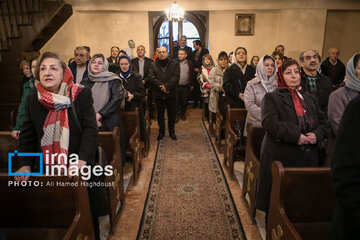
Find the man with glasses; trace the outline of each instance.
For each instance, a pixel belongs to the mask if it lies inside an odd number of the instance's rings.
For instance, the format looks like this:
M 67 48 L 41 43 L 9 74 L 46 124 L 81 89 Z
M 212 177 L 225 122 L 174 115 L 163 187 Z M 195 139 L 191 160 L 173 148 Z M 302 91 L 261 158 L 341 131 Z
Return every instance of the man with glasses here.
M 306 50 L 300 54 L 300 60 L 302 67 L 301 82 L 301 86 L 303 91 L 308 92 L 316 96 L 318 100 L 319 105 L 321 109 L 324 113 L 327 113 L 327 108 L 329 96 L 332 91 L 332 84 L 330 79 L 326 76 L 318 72 L 320 64 L 320 57 L 319 53 L 315 50 Z

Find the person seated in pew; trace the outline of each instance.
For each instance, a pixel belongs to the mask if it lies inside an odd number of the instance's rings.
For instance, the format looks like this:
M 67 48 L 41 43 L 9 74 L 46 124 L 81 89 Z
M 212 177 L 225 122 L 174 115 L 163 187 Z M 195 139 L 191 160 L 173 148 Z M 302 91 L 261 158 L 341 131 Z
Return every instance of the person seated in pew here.
M 34 76 L 35 67 L 37 63 L 38 57 L 36 57 L 31 60 L 30 61 L 30 67 L 31 65 L 30 72 L 31 76 L 29 81 L 26 82 L 23 86 L 23 92 L 21 100 L 21 102 L 18 108 L 18 112 L 16 120 L 16 124 L 14 128 L 13 127 L 12 132 L 11 134 L 13 138 L 18 139 L 19 137 L 22 126 L 23 121 L 26 116 L 25 111 L 25 106 L 28 95 L 36 93 L 35 81 Z
M 244 96 L 244 100 L 247 113 L 246 121 L 245 126 L 246 126 L 249 121 L 254 126 L 261 126 L 261 108 L 262 102 L 264 95 L 268 92 L 273 92 L 277 87 L 276 78 L 275 80 L 277 66 L 275 60 L 270 55 L 265 55 L 259 62 L 256 68 L 256 77 L 250 81 L 248 83 L 245 89 Z M 244 136 L 247 136 L 247 126 L 244 130 Z
M 93 106 L 96 113 L 96 117 L 97 125 L 100 131 L 112 131 L 114 127 L 118 125 L 119 120 L 119 116 L 118 112 L 120 107 L 121 102 L 125 103 L 125 91 L 122 91 L 122 86 L 120 86 L 120 77 L 113 73 L 108 71 L 108 64 L 107 60 L 103 54 L 95 54 L 91 59 L 88 68 L 88 78 L 81 81 L 81 84 L 90 89 L 94 100 Z
M 50 156 L 57 153 L 63 153 L 68 156 L 73 153 L 76 153 L 80 159 L 76 165 L 79 169 L 83 166 L 88 165 L 93 166 L 95 163 L 95 158 L 97 146 L 98 131 L 96 121 L 96 115 L 93 106 L 93 100 L 91 94 L 91 90 L 73 82 L 73 76 L 70 69 L 66 67 L 65 62 L 59 58 L 57 54 L 50 52 L 45 52 L 40 57 L 35 70 L 35 78 L 40 80 L 36 85 L 38 94 L 32 94 L 28 97 L 25 108 L 26 116 L 19 139 L 19 152 L 41 152 Z M 105 188 L 94 186 L 88 189 L 95 234 L 99 240 L 106 239 L 109 233 L 110 228 L 109 209 L 108 203 L 105 197 Z M 39 172 L 39 161 L 30 157 L 20 157 L 19 165 L 21 166 L 17 173 Z M 15 176 L 15 181 L 28 181 L 29 176 Z M 89 181 L 94 182 L 101 180 L 92 173 Z M 68 169 L 70 169 L 71 164 L 68 164 Z
M 256 208 L 266 213 L 266 223 L 267 221 L 267 214 L 269 207 L 272 182 L 271 169 L 271 165 L 273 161 L 281 161 L 284 167 L 315 167 L 319 165 L 317 146 L 326 136 L 328 130 L 326 116 L 320 109 L 316 98 L 307 92 L 303 93 L 299 93 L 300 79 L 300 67 L 297 61 L 289 58 L 278 68 L 277 77 L 278 87 L 275 91 L 265 94 L 261 108 L 262 125 L 266 132 L 263 140 L 262 149 L 260 157 L 260 164 L 259 183 L 256 195 Z
M 132 67 L 131 58 L 127 55 L 122 55 L 119 59 L 119 65 L 120 77 L 123 83 L 124 88 L 126 91 L 126 98 L 124 111 L 134 111 L 138 107 L 139 111 L 141 141 L 144 142 L 148 140 L 146 129 L 146 125 L 143 108 L 141 103 L 144 99 L 146 94 L 141 75 L 132 71 Z
M 332 156 L 337 133 L 343 114 L 348 103 L 355 98 L 360 94 L 360 53 L 356 53 L 347 63 L 346 78 L 345 86 L 341 87 L 330 94 L 328 106 L 328 117 L 330 128 L 329 137 L 327 143 L 326 149 L 327 157 L 324 166 L 330 166 Z

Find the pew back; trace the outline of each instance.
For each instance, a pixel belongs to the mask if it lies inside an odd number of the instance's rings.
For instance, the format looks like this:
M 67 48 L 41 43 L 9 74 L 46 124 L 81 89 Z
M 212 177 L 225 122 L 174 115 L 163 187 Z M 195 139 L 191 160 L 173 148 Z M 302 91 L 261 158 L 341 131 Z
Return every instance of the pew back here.
M 269 214 L 269 220 L 267 230 L 267 235 L 271 236 L 272 232 L 278 232 L 278 224 L 282 229 L 284 239 L 329 239 L 330 235 L 332 214 L 335 206 L 335 199 L 331 185 L 331 177 L 330 168 L 284 168 L 280 162 L 273 162 L 272 167 L 273 182 L 272 187 Z
M 14 178 L 1 173 L 0 176 L 0 225 L 9 239 L 47 239 L 44 229 L 51 229 L 52 233 L 50 239 L 75 239 L 80 236 L 87 236 L 91 239 L 95 239 L 90 209 L 87 187 L 81 185 L 81 182 L 70 179 L 66 176 L 52 177 L 43 176 L 39 177 L 31 177 L 26 186 L 14 186 Z M 60 182 L 64 184 L 63 186 L 55 186 Z M 27 237 L 20 237 L 26 232 Z M 38 186 L 34 186 L 37 182 Z M 26 230 L 23 233 L 22 229 Z
M 10 152 L 14 152 L 14 150 L 18 150 L 18 141 L 11 136 L 11 132 L 9 131 L 1 131 L 0 134 L 0 172 L 3 173 L 8 172 L 8 153 Z M 19 167 L 19 161 L 17 156 L 12 157 L 12 172 L 16 171 Z
M 245 162 L 243 179 L 242 196 L 245 200 L 247 193 L 249 198 L 248 207 L 249 214 L 253 224 L 256 224 L 255 217 L 256 212 L 255 205 L 257 187 L 257 183 L 259 178 L 260 164 L 260 154 L 262 141 L 265 134 L 265 130 L 261 127 L 254 127 L 251 123 L 247 123 L 247 136 Z
M 140 130 L 140 126 L 138 109 L 137 107 L 135 111 L 121 112 L 121 114 L 123 121 L 127 147 L 126 152 L 126 156 L 131 158 L 133 163 L 133 179 L 136 181 L 138 177 L 138 172 L 140 165 L 141 157 L 141 153 Z

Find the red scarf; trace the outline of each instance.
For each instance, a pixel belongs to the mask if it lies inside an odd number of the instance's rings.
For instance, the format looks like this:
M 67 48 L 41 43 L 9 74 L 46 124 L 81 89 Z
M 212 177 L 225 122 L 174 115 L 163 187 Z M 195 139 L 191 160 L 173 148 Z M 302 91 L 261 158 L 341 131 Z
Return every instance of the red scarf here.
M 78 84 L 74 84 L 73 80 L 73 76 L 69 68 L 66 68 L 64 74 L 60 87 L 59 93 L 55 94 L 45 89 L 40 82 L 36 86 L 38 90 L 38 99 L 41 104 L 49 110 L 48 114 L 45 120 L 43 127 L 44 134 L 41 140 L 41 147 L 44 155 L 48 154 L 50 162 L 45 162 L 45 164 L 51 164 L 51 156 L 55 153 L 59 154 L 61 153 L 65 154 L 67 159 L 69 143 L 70 136 L 68 114 L 67 108 L 71 107 L 70 97 L 70 91 L 71 89 L 72 101 L 75 102 L 83 87 Z M 63 156 L 62 158 L 55 157 L 55 164 L 60 163 L 61 165 L 65 164 Z
M 280 88 L 287 89 L 289 92 L 292 98 L 298 120 L 299 125 L 301 129 L 301 132 L 305 134 L 306 133 L 310 131 L 314 128 L 314 122 L 309 112 L 302 95 L 300 94 L 298 90 L 300 89 L 300 84 L 293 89 L 289 88 L 284 79 L 283 74 L 282 66 L 279 66 L 278 69 L 277 75 L 277 79 L 278 87 Z

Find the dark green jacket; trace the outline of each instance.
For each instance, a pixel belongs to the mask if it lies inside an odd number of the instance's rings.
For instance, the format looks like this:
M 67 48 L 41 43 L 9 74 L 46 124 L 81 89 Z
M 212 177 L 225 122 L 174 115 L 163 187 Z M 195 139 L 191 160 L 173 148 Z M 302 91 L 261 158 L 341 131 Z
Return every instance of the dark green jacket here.
M 28 95 L 36 93 L 36 88 L 33 81 L 32 80 L 28 80 L 23 86 L 23 93 L 21 98 L 21 102 L 18 109 L 18 112 L 15 127 L 11 130 L 21 131 L 23 122 L 25 118 L 26 115 L 25 110 L 26 98 L 27 100 Z

